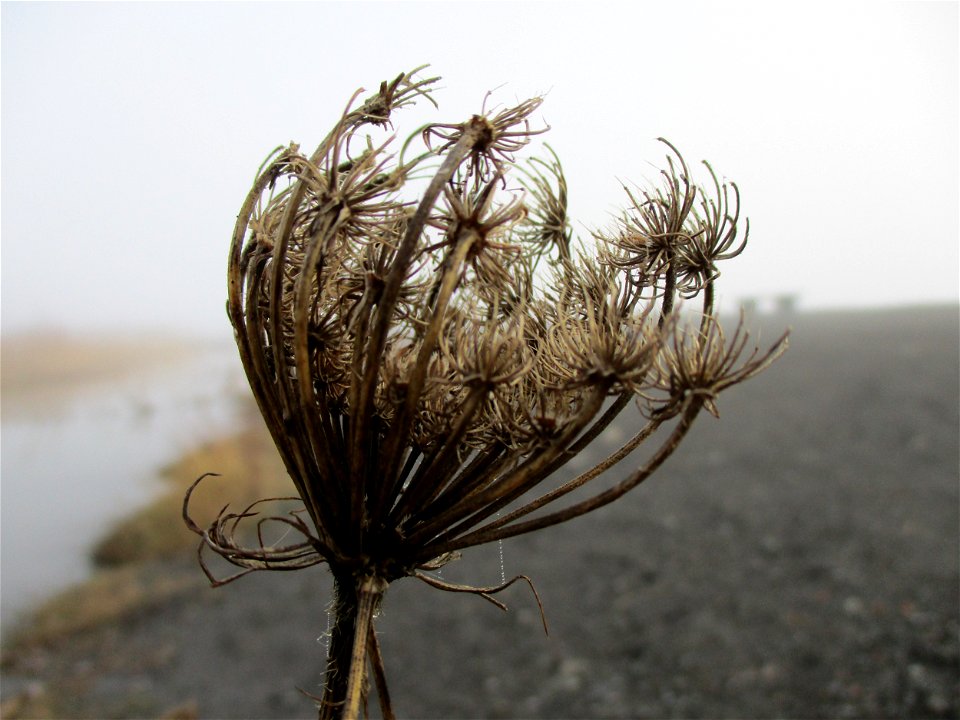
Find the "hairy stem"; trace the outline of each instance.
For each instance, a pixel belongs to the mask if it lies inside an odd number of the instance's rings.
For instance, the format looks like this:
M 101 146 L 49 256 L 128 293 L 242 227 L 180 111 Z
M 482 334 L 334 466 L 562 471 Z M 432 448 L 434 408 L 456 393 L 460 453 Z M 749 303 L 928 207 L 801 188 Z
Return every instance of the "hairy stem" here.
M 356 720 L 366 696 L 366 665 L 370 643 L 369 637 L 373 630 L 373 618 L 378 609 L 387 586 L 386 581 L 374 576 L 355 577 L 351 572 L 334 571 L 334 621 L 331 633 L 326 674 L 326 685 L 319 711 L 319 720 Z
M 355 625 L 358 606 L 355 581 L 350 573 L 334 571 L 334 601 L 333 612 L 334 618 L 330 633 L 324 694 L 319 710 L 319 720 L 335 720 L 341 717 L 341 711 L 344 705 L 347 690 L 348 672 L 352 650 L 352 639 L 355 633 Z

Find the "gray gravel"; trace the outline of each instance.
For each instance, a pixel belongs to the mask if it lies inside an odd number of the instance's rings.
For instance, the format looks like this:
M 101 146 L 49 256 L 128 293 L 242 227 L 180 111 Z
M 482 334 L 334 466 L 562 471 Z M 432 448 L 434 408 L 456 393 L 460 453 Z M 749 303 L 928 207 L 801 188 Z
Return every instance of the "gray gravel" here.
M 530 575 L 543 601 L 551 635 L 544 636 L 535 600 L 520 583 L 499 596 L 511 607 L 505 614 L 475 596 L 446 594 L 409 578 L 391 586 L 379 624 L 395 709 L 404 718 L 956 718 L 960 712 L 958 533 L 958 388 L 960 316 L 956 307 L 910 311 L 795 316 L 792 349 L 767 374 L 720 397 L 721 422 L 705 416 L 677 455 L 646 485 L 613 505 L 571 523 L 503 543 L 504 573 Z M 52 684 L 72 689 L 76 717 L 152 717 L 191 702 L 202 718 L 314 718 L 313 706 L 296 688 L 320 692 L 330 580 L 322 568 L 294 574 L 258 574 L 221 589 L 204 589 L 53 649 L 7 660 L 3 696 Z M 443 571 L 446 580 L 488 584 L 500 581 L 500 546 L 476 549 Z M 768 318 L 768 341 L 785 320 Z M 629 418 L 612 432 L 623 437 Z

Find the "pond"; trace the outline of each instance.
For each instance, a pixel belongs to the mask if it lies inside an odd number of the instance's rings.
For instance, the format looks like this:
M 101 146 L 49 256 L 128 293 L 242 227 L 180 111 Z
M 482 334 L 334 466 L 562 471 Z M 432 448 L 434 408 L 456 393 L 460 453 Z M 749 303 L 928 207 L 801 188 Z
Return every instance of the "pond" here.
M 2 494 L 0 498 L 0 579 L 2 586 L 0 625 L 5 629 L 33 605 L 68 585 L 83 580 L 91 574 L 90 550 L 112 523 L 132 513 L 160 491 L 159 470 L 191 448 L 237 428 L 241 399 L 247 392 L 235 347 L 207 346 L 174 361 L 104 381 L 82 385 L 54 407 L 35 406 L 30 412 L 2 412 Z

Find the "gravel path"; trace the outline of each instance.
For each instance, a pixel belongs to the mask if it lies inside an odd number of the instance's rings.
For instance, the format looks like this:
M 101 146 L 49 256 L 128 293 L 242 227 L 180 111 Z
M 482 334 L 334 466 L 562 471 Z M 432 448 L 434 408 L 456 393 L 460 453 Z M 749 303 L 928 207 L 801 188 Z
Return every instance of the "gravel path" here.
M 523 572 L 534 579 L 551 629 L 546 638 L 530 591 L 518 583 L 500 596 L 511 607 L 506 615 L 477 597 L 444 593 L 409 578 L 390 587 L 379 626 L 394 706 L 402 718 L 694 718 L 956 718 L 960 712 L 958 537 L 958 368 L 958 310 L 952 309 L 797 316 L 790 352 L 766 374 L 720 398 L 721 421 L 705 416 L 681 450 L 650 483 L 605 509 L 568 524 L 503 543 L 506 576 Z M 330 582 L 322 568 L 294 574 L 261 573 L 221 589 L 192 592 L 51 648 L 7 658 L 2 692 L 7 703 L 18 693 L 41 695 L 46 687 L 71 698 L 69 714 L 79 717 L 127 717 L 310 718 L 314 708 L 295 688 L 319 693 Z M 500 581 L 500 546 L 476 549 L 443 570 L 445 580 L 487 584 Z

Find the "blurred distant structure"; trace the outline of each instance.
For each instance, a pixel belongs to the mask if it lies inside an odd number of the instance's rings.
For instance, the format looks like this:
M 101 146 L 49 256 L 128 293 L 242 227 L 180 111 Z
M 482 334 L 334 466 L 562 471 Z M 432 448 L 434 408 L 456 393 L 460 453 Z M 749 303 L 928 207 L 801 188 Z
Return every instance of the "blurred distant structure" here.
M 791 316 L 796 313 L 799 302 L 799 295 L 795 293 L 782 293 L 784 294 L 748 296 L 743 298 L 740 303 L 746 318 L 755 317 L 759 315 Z

